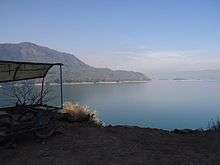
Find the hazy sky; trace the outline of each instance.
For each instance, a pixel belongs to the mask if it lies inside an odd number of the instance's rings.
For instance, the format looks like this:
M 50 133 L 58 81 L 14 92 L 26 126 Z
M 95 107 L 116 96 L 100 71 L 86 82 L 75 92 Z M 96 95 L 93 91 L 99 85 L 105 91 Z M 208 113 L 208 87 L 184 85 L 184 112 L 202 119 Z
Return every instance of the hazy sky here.
M 220 0 L 71 0 L 0 0 L 0 42 L 17 42 L 28 41 L 43 45 L 62 51 L 72 53 L 90 65 L 102 67 L 109 67 L 113 69 L 125 69 L 139 71 L 146 73 L 176 71 L 181 70 L 220 69 Z

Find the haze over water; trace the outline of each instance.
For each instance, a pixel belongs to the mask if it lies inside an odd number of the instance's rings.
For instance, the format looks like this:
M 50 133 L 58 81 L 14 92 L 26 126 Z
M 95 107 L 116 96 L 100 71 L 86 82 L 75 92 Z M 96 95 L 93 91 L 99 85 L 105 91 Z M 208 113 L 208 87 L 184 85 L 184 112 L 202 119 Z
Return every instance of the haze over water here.
M 179 81 L 165 80 L 157 81 L 156 80 L 146 83 L 121 83 L 111 84 L 86 84 L 64 85 L 64 102 L 73 101 L 83 105 L 87 105 L 97 112 L 100 119 L 107 125 L 109 124 L 114 125 L 132 125 L 144 127 L 153 127 L 165 129 L 184 128 L 207 128 L 209 119 L 215 119 L 220 113 L 220 81 Z M 55 105 L 59 105 L 60 100 L 59 95 L 60 86 L 50 86 L 57 97 L 49 104 Z M 5 106 L 11 104 L 7 98 L 0 96 L 0 104 Z
M 67 101 L 73 101 L 72 100 L 81 104 L 90 106 L 94 110 L 96 110 L 99 116 L 104 122 L 106 124 L 119 125 L 117 124 L 134 125 L 145 127 L 154 127 L 166 129 L 183 128 L 205 128 L 208 126 L 208 122 L 211 118 L 215 118 L 219 115 L 220 109 L 220 82 L 216 81 L 169 81 L 154 81 L 146 83 L 113 84 L 102 84 L 80 85 L 64 85 L 64 100 Z

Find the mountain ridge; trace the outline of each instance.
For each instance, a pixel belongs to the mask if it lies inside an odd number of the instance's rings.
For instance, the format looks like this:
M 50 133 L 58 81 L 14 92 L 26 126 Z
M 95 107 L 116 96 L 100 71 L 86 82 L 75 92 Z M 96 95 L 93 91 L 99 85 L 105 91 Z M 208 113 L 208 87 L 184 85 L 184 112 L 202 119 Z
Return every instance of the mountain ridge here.
M 80 82 L 84 81 L 89 82 L 106 81 L 104 82 L 113 81 L 145 81 L 150 80 L 148 77 L 141 73 L 132 71 L 116 70 L 112 70 L 108 68 L 97 68 L 89 65 L 85 63 L 72 54 L 58 51 L 47 47 L 38 45 L 34 43 L 28 42 L 23 42 L 19 43 L 0 43 L 0 60 L 24 61 L 35 62 L 44 62 L 44 63 L 48 62 L 50 63 L 59 62 L 64 64 L 63 71 L 64 82 Z M 56 69 L 52 69 L 52 70 L 48 75 L 48 81 L 53 82 L 58 81 L 58 75 L 54 73 L 56 73 Z

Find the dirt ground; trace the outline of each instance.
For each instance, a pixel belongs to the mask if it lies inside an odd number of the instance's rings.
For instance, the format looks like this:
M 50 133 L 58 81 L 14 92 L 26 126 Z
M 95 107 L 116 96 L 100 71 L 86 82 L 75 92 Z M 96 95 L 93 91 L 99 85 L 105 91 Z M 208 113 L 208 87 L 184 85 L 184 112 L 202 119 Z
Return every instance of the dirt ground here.
M 0 149 L 0 165 L 47 165 L 51 164 L 58 165 L 67 165 L 71 164 L 76 165 L 139 165 L 143 164 L 156 165 L 220 165 L 220 134 L 176 134 L 154 129 L 120 126 L 99 128 L 91 127 L 81 127 L 77 125 L 70 124 L 66 124 L 63 128 L 57 131 L 55 135 L 45 141 L 29 137 L 23 137 L 17 140 L 14 148 L 7 149 L 3 148 Z

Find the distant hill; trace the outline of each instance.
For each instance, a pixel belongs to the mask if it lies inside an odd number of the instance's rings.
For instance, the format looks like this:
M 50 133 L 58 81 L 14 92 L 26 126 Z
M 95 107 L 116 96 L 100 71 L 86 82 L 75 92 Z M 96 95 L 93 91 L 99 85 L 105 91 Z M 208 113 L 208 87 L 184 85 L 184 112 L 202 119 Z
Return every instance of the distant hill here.
M 163 73 L 155 75 L 154 76 L 155 78 L 164 79 L 175 79 L 173 80 L 180 78 L 186 80 L 186 79 L 191 80 L 189 79 L 193 80 L 191 79 L 198 80 L 220 80 L 220 69 L 215 69 L 217 70 L 206 70 L 190 71 L 182 71 L 170 73 Z
M 8 43 L 4 44 L 0 44 L 0 60 L 28 61 L 37 62 L 59 62 L 64 64 L 63 72 L 64 82 L 80 82 L 85 81 L 89 82 L 106 81 L 140 81 L 151 80 L 143 74 L 138 72 L 118 70 L 113 71 L 113 70 L 106 68 L 96 68 L 86 64 L 74 56 L 74 55 L 54 50 L 47 47 L 40 46 L 32 43 L 26 42 L 21 42 L 23 43 L 13 44 Z M 58 81 L 58 75 L 54 68 L 49 74 L 47 79 L 51 82 L 55 82 Z

